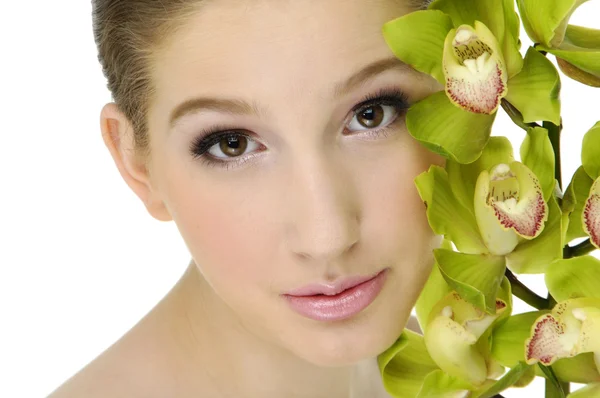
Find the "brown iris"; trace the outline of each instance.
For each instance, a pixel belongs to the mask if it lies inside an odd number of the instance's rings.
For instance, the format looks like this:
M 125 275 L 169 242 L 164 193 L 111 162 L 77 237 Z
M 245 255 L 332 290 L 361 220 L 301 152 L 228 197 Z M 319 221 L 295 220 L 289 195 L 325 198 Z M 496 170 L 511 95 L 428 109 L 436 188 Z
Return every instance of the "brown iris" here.
M 363 109 L 357 116 L 359 123 L 363 126 L 367 128 L 371 128 L 376 127 L 381 123 L 384 117 L 384 111 L 381 105 L 374 105 Z
M 220 141 L 220 148 L 223 153 L 227 155 L 232 157 L 236 157 L 242 155 L 246 149 L 248 145 L 247 137 L 242 136 L 238 135 L 236 136 L 232 136 L 226 137 Z

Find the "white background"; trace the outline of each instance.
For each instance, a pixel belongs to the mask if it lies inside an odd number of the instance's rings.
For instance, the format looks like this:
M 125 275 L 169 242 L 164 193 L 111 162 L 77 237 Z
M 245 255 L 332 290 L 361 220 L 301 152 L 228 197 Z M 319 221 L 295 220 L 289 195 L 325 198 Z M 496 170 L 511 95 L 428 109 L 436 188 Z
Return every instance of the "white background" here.
M 97 57 L 92 31 L 90 2 L 79 0 L 43 1 L 4 1 L 0 5 L 0 244 L 0 397 L 12 398 L 45 396 L 117 340 L 158 302 L 179 278 L 191 258 L 174 224 L 155 221 L 123 181 L 101 139 L 99 117 L 101 107 L 111 100 Z M 600 89 L 593 89 L 563 78 L 563 170 L 565 187 L 579 163 L 582 136 L 600 117 Z M 600 1 L 583 4 L 572 19 L 572 23 L 599 28 Z M 517 150 L 524 133 L 500 113 L 493 134 L 509 136 Z M 505 392 L 506 397 L 543 397 L 543 383 L 540 379 L 527 389 Z M 545 294 L 543 282 L 539 276 L 522 276 L 539 294 Z M 522 34 L 523 53 L 531 42 Z M 530 309 L 518 302 L 515 313 Z

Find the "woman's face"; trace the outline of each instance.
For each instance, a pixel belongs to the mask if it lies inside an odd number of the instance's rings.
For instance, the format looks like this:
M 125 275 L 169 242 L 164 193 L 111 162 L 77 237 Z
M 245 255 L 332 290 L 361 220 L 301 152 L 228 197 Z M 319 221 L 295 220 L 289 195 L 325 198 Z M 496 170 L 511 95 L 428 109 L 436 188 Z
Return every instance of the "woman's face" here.
M 280 0 L 243 1 L 223 0 L 205 3 L 198 14 L 158 55 L 154 77 L 158 95 L 150 110 L 153 194 L 159 196 L 179 229 L 203 277 L 249 331 L 313 363 L 324 365 L 346 364 L 379 354 L 398 338 L 432 266 L 431 248 L 438 242 L 428 227 L 424 206 L 414 186 L 414 177 L 442 160 L 421 147 L 408 133 L 404 121 L 405 107 L 438 89 L 434 80 L 396 61 L 382 36 L 382 24 L 410 11 L 404 1 L 327 0 L 284 1 Z M 284 294 L 312 283 L 333 284 L 347 277 L 373 275 L 385 269 L 382 288 L 367 307 L 350 317 L 343 303 L 332 309 L 309 298 L 295 308 Z M 235 130 L 236 136 L 205 142 L 203 157 L 196 158 L 204 132 Z M 185 100 L 200 107 L 178 108 Z

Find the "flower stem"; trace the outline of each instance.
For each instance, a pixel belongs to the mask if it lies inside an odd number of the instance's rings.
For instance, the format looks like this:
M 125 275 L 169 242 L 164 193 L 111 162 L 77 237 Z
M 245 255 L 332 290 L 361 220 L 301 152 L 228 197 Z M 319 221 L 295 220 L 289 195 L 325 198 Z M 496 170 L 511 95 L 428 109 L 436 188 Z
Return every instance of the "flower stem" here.
M 571 258 L 585 255 L 597 249 L 591 242 L 590 239 L 588 239 L 572 247 L 567 245 L 565 248 L 567 252 L 564 256 L 564 258 Z
M 532 291 L 526 286 L 516 278 L 516 276 L 507 268 L 505 274 L 511 285 L 512 294 L 516 296 L 531 306 L 539 310 L 542 309 L 549 309 L 549 300 L 542 297 L 538 295 Z
M 554 152 L 555 160 L 555 177 L 562 192 L 562 179 L 561 168 L 560 145 L 560 136 L 562 128 L 562 120 L 560 125 L 556 125 L 550 122 L 543 122 L 543 127 L 548 130 L 548 135 Z
M 555 178 L 562 193 L 562 184 L 561 162 L 560 143 L 560 137 L 563 126 L 561 117 L 560 125 L 556 125 L 550 122 L 544 121 L 543 123 L 543 127 L 548 130 L 548 135 L 553 149 L 555 160 Z M 546 398 L 565 397 L 570 391 L 570 383 L 557 380 L 562 391 L 557 391 L 553 385 L 552 381 L 546 378 L 545 383 L 545 394 Z M 581 253 L 582 251 L 587 250 L 587 245 L 578 245 L 572 248 L 567 245 L 563 246 L 563 258 L 568 258 L 576 253 Z M 551 309 L 556 305 L 556 301 L 549 291 L 546 299 L 548 307 L 546 308 Z M 553 371 L 551 367 L 549 371 Z

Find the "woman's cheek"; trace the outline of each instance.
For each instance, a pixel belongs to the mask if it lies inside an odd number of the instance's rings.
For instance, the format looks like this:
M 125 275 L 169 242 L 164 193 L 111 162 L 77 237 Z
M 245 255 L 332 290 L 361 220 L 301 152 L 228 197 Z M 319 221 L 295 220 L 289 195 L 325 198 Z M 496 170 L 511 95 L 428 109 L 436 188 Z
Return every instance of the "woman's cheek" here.
M 176 223 L 185 242 L 200 270 L 209 283 L 216 289 L 238 289 L 242 284 L 245 289 L 253 285 L 250 281 L 257 280 L 266 273 L 269 262 L 265 261 L 268 256 L 266 249 L 266 230 L 261 233 L 260 216 L 253 220 L 247 215 L 257 213 L 248 208 L 240 206 L 240 201 L 227 199 L 238 197 L 229 191 L 224 195 L 213 189 L 209 196 L 195 195 L 188 190 L 180 195 L 175 201 L 178 207 Z

